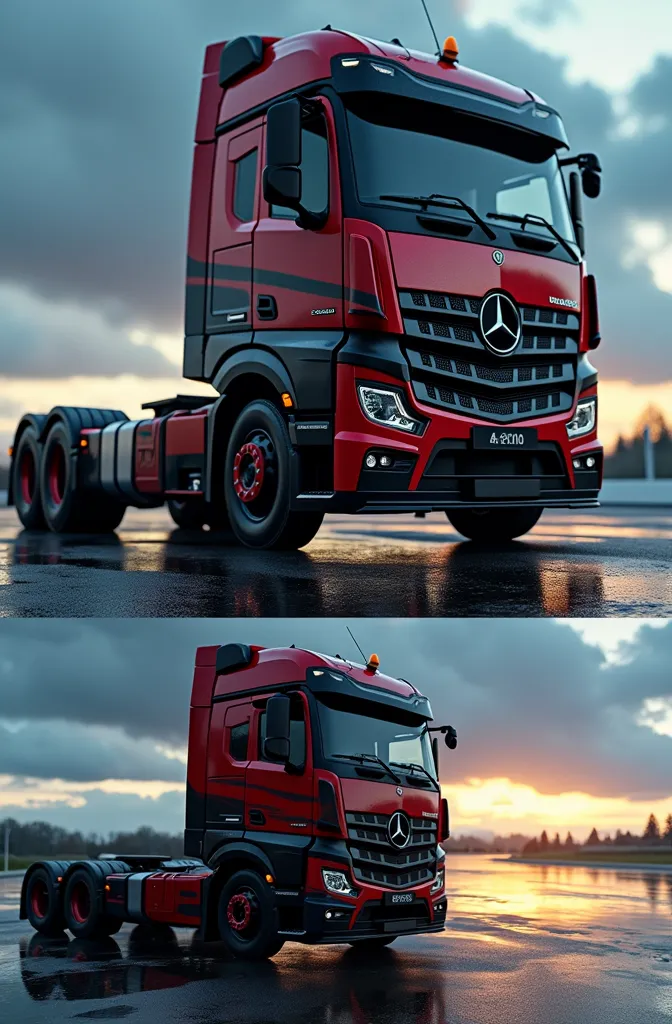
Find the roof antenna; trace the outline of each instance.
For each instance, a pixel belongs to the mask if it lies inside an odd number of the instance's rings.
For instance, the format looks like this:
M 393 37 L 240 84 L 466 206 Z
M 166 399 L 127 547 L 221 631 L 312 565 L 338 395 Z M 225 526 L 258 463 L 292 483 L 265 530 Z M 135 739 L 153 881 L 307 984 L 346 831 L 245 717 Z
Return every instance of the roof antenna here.
M 364 653 L 353 634 L 350 628 L 346 624 L 346 629 L 350 635 L 362 658 L 365 664 L 367 663 L 367 659 Z
M 436 46 L 436 54 L 440 56 L 441 52 L 441 48 L 439 44 L 438 38 L 435 30 L 429 13 L 427 7 L 425 0 L 421 0 L 423 8 L 431 29 Z

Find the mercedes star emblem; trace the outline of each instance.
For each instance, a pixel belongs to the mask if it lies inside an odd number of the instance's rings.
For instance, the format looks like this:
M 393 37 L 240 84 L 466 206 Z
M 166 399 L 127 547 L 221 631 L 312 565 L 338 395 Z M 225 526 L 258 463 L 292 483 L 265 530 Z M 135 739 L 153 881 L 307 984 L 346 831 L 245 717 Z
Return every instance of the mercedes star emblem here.
M 388 824 L 388 837 L 391 844 L 399 849 L 405 848 L 409 843 L 411 836 L 411 828 L 410 821 L 406 814 L 401 811 L 397 811 L 392 815 Z
M 492 252 L 492 258 L 494 262 L 495 262 L 497 266 L 501 266 L 504 261 L 504 253 L 500 250 L 497 249 Z
M 518 309 L 511 299 L 505 294 L 501 292 L 493 292 L 484 299 L 481 306 L 479 318 L 481 334 L 486 347 L 498 355 L 508 355 L 515 349 L 520 339 L 521 331 L 521 321 Z
M 403 794 L 403 790 L 399 785 L 396 789 L 396 793 L 398 796 L 402 796 Z

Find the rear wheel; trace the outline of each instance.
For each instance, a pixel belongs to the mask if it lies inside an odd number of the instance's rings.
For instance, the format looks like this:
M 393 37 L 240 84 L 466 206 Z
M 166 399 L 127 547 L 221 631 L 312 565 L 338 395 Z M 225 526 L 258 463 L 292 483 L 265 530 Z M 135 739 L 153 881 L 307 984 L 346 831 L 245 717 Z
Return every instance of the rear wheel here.
M 218 923 L 220 936 L 230 953 L 236 957 L 249 960 L 263 960 L 273 956 L 284 946 L 284 940 L 278 936 L 278 913 L 272 890 L 263 878 L 253 870 L 240 870 L 224 883 L 220 894 L 218 908 Z
M 66 927 L 77 938 L 91 938 L 111 935 L 118 931 L 122 923 L 120 919 L 106 915 L 101 908 L 93 879 L 86 869 L 77 869 L 71 874 L 66 886 L 64 898 L 64 914 Z
M 52 936 L 61 934 L 66 926 L 58 891 L 47 871 L 42 868 L 37 868 L 29 877 L 26 889 L 26 910 L 28 919 L 32 927 L 43 935 Z
M 536 508 L 521 508 L 519 509 L 468 509 L 448 510 L 446 514 L 452 526 L 466 538 L 482 543 L 507 541 L 524 535 L 536 525 L 544 509 Z
M 40 492 L 44 516 L 47 526 L 54 532 L 80 532 L 99 533 L 110 532 L 118 526 L 125 512 L 125 506 L 106 494 L 89 494 L 77 488 L 76 467 L 71 451 L 71 441 L 68 431 L 62 422 L 56 422 L 50 430 L 44 446 L 40 475 Z
M 225 462 L 224 492 L 232 530 L 239 541 L 248 547 L 259 548 L 298 549 L 309 543 L 318 531 L 323 519 L 323 513 L 294 511 L 290 509 L 291 493 L 291 460 L 295 458 L 286 424 L 280 413 L 270 401 L 256 399 L 242 410 L 231 432 Z
M 14 502 L 20 521 L 25 528 L 31 530 L 44 529 L 45 522 L 40 495 L 40 465 L 42 452 L 35 427 L 28 425 L 21 435 L 13 455 L 12 472 L 12 489 Z

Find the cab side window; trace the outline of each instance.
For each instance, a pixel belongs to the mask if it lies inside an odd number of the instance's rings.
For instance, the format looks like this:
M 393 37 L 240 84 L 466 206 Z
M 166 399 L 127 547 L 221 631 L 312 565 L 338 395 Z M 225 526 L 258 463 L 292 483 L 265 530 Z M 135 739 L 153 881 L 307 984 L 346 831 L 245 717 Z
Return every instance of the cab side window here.
M 255 148 L 234 163 L 234 175 L 233 212 L 237 219 L 244 222 L 254 219 L 256 179 L 258 156 L 258 150 Z
M 229 753 L 232 760 L 242 762 L 248 760 L 249 725 L 249 720 L 242 723 L 232 726 L 230 730 Z
M 306 732 L 303 705 L 299 699 L 292 699 L 291 703 L 290 722 L 290 761 L 295 765 L 304 764 L 306 759 Z M 259 720 L 259 760 L 268 761 L 272 760 L 264 755 L 264 742 L 266 735 L 266 712 L 262 711 Z
M 301 140 L 302 204 L 310 213 L 320 214 L 328 208 L 329 198 L 329 160 L 326 118 L 320 114 L 302 127 Z M 296 211 L 280 206 L 271 206 L 271 216 L 275 217 L 296 219 Z

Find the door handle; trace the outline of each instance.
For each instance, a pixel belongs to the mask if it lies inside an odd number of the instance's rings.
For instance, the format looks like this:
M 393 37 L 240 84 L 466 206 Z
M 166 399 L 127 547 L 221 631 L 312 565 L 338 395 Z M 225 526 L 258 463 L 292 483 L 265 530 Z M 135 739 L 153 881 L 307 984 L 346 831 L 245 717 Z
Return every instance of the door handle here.
M 250 824 L 258 825 L 262 826 L 266 824 L 266 820 L 265 816 L 261 810 L 255 809 L 250 809 L 249 814 L 249 818 Z
M 278 315 L 277 304 L 275 297 L 270 295 L 263 295 L 259 294 L 257 298 L 256 307 L 257 317 L 262 320 L 272 320 L 276 319 Z

